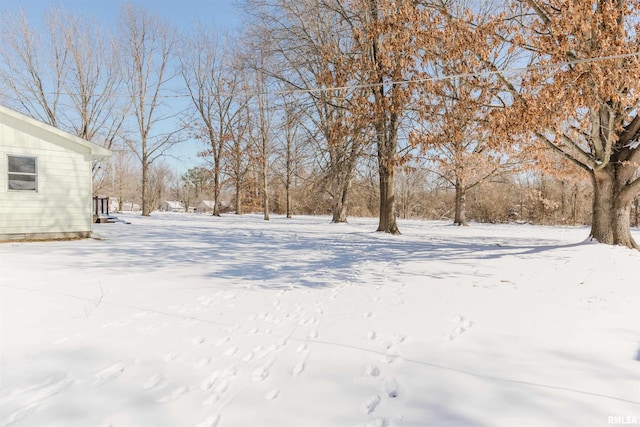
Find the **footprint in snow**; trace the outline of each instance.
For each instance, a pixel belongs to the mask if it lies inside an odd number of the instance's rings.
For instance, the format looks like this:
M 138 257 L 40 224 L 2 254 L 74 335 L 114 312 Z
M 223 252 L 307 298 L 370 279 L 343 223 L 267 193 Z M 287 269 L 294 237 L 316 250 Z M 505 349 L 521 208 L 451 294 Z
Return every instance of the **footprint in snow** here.
M 201 385 L 201 389 L 206 391 L 212 388 L 220 376 L 220 375 L 219 371 L 214 371 L 211 375 L 204 380 L 203 381 Z
M 151 389 L 156 387 L 162 382 L 163 376 L 163 375 L 159 373 L 151 376 L 142 386 L 145 389 Z
M 36 411 L 42 402 L 59 393 L 66 388 L 74 383 L 74 381 L 66 377 L 66 374 L 58 374 L 48 378 L 42 382 L 21 389 L 13 390 L 8 396 L 19 396 L 25 404 L 3 420 L 3 426 L 7 426 L 31 414 Z
M 196 336 L 192 338 L 191 342 L 193 346 L 195 346 L 203 344 L 205 342 L 205 338 L 201 336 Z
M 365 369 L 365 373 L 369 376 L 373 377 L 377 377 L 380 375 L 380 371 L 378 367 L 374 365 L 368 365 Z
M 252 378 L 254 381 L 259 382 L 265 380 L 269 375 L 269 370 L 267 366 L 261 366 L 253 371 L 252 374 Z
M 223 353 L 223 354 L 227 356 L 231 356 L 236 354 L 238 350 L 238 347 L 234 346 L 229 348 Z
M 397 398 L 399 395 L 399 385 L 396 379 L 392 377 L 384 380 L 383 380 L 382 384 L 382 388 L 386 395 L 391 398 Z
M 215 388 L 215 390 L 214 390 L 217 395 L 221 395 L 222 394 L 227 390 L 230 384 L 230 381 L 226 379 L 222 379 Z
M 474 322 L 462 316 L 457 316 L 452 320 L 457 324 L 451 333 L 447 334 L 442 339 L 446 341 L 451 341 L 455 339 L 462 334 L 468 331 L 474 324 Z
M 402 334 L 396 334 L 393 336 L 393 340 L 397 343 L 401 343 L 405 341 L 407 337 L 406 335 Z
M 167 353 L 164 358 L 165 361 L 168 362 L 172 362 L 176 361 L 179 357 L 180 356 L 180 352 L 176 351 L 172 351 L 174 352 Z
M 311 316 L 300 320 L 298 323 L 298 325 L 303 326 L 309 325 L 313 325 L 317 324 L 317 320 L 315 316 Z
M 266 400 L 273 400 L 277 398 L 280 392 L 278 389 L 273 389 L 266 394 L 265 397 Z
M 309 350 L 304 350 L 306 351 L 303 351 L 299 359 L 294 367 L 292 371 L 292 375 L 297 376 L 304 371 L 308 357 L 310 352 Z
M 379 395 L 376 395 L 372 396 L 364 403 L 363 408 L 364 412 L 368 415 L 374 412 L 381 400 L 380 396 Z
M 198 360 L 194 366 L 195 369 L 200 369 L 210 363 L 211 359 L 209 358 L 202 358 Z
M 125 369 L 125 365 L 124 362 L 120 361 L 100 371 L 94 375 L 94 380 L 93 384 L 96 386 L 103 384 L 120 376 Z
M 230 339 L 228 336 L 227 336 L 218 340 L 215 345 L 218 346 L 220 346 L 225 343 L 231 340 Z
M 386 351 L 384 356 L 385 360 L 387 363 L 391 363 L 395 361 L 400 355 L 398 350 L 396 346 L 390 346 Z

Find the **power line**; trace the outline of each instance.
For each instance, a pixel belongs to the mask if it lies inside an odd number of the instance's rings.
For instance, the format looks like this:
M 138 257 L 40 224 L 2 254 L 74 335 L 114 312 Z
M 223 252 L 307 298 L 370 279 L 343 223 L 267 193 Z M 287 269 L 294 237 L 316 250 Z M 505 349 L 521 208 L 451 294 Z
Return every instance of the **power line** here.
M 524 72 L 538 70 L 558 68 L 566 66 L 582 64 L 608 60 L 621 59 L 640 56 L 640 52 L 634 52 L 634 53 L 595 57 L 593 58 L 578 59 L 557 63 L 543 64 L 533 66 L 510 68 L 499 70 L 490 70 L 484 71 L 454 74 L 420 79 L 393 81 L 381 83 L 375 83 L 358 85 L 336 86 L 338 87 L 306 89 L 287 90 L 273 92 L 273 94 L 302 92 L 303 93 L 309 93 L 350 89 L 372 88 L 382 86 L 393 85 L 426 83 L 435 81 L 450 80 L 504 74 L 518 74 Z
M 497 70 L 488 70 L 475 72 L 459 73 L 418 79 L 391 81 L 380 83 L 371 83 L 329 87 L 324 88 L 290 89 L 285 89 L 276 91 L 248 93 L 249 96 L 266 95 L 300 94 L 307 93 L 317 93 L 335 91 L 359 89 L 368 89 L 382 86 L 418 84 L 447 80 L 462 79 L 474 77 L 484 77 L 494 75 L 519 74 L 531 71 L 559 68 L 569 66 L 611 60 L 632 58 L 633 57 L 640 57 L 640 51 L 631 53 L 570 60 L 561 62 L 520 67 L 509 68 Z M 191 94 L 176 94 L 174 95 L 155 95 L 159 98 L 166 99 L 179 99 L 190 98 Z M 63 95 L 72 96 L 70 92 L 42 92 L 46 95 Z M 112 97 L 121 97 L 134 98 L 130 95 L 118 94 L 113 94 Z M 221 96 L 218 94 L 208 93 L 200 96 Z M 99 96 L 102 94 L 95 94 L 91 96 Z

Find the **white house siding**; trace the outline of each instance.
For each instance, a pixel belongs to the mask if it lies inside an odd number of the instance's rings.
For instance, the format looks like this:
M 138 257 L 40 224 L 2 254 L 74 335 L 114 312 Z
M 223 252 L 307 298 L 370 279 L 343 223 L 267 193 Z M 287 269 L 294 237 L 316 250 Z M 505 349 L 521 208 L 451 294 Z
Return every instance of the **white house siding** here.
M 91 232 L 93 220 L 92 211 L 92 194 L 91 147 L 80 145 L 66 138 L 62 131 L 52 132 L 11 116 L 0 114 L 0 240 L 32 238 L 51 238 L 88 237 Z M 37 156 L 37 191 L 8 191 L 7 155 Z

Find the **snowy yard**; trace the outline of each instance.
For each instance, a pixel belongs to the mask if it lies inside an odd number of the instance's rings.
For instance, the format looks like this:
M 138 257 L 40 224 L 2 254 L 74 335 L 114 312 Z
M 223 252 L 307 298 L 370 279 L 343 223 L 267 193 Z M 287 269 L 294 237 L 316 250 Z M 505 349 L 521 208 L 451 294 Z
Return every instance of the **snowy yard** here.
M 584 243 L 589 229 L 514 225 L 477 225 L 460 229 L 441 222 L 400 221 L 401 237 L 375 233 L 376 220 L 352 218 L 349 224 L 331 225 L 326 217 L 273 218 L 267 223 L 258 216 L 212 218 L 207 215 L 154 213 L 151 218 L 121 215 L 133 224 L 97 224 L 94 240 L 0 244 L 0 426 L 202 426 L 276 426 L 281 427 L 390 426 L 606 426 L 611 422 L 640 420 L 640 253 L 623 248 Z

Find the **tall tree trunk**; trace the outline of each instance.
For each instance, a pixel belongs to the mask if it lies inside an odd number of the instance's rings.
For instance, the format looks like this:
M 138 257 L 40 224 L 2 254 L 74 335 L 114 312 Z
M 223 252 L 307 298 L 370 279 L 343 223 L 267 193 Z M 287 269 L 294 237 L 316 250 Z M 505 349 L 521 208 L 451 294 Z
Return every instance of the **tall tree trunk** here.
M 395 169 L 398 162 L 397 144 L 397 140 L 399 117 L 394 113 L 390 113 L 388 121 L 386 114 L 381 112 L 376 127 L 377 150 L 379 178 L 380 201 L 379 212 L 379 225 L 377 231 L 385 232 L 396 235 L 400 233 L 397 225 L 396 212 L 395 189 Z M 379 98 L 378 102 L 382 104 L 383 88 L 379 87 L 375 93 Z
M 395 170 L 397 163 L 397 144 L 399 117 L 393 106 L 398 86 L 392 85 L 390 91 L 386 93 L 384 75 L 389 67 L 383 60 L 380 48 L 384 45 L 381 36 L 377 35 L 371 41 L 371 60 L 375 68 L 375 77 L 374 81 L 376 85 L 373 89 L 375 104 L 374 114 L 377 148 L 379 179 L 380 198 L 378 231 L 394 234 L 400 234 L 396 220 L 395 183 Z M 372 21 L 376 23 L 380 21 L 378 11 L 378 0 L 369 0 L 369 5 Z
M 266 157 L 266 142 L 263 142 L 263 148 L 265 153 L 262 166 L 262 179 L 263 201 L 263 206 L 264 214 L 263 218 L 268 221 L 270 219 L 269 206 L 269 199 L 268 176 L 268 167 Z
M 468 226 L 466 219 L 466 188 L 464 183 L 461 178 L 457 178 L 455 185 L 455 207 L 454 224 L 461 226 Z
M 293 166 L 292 145 L 290 133 L 290 129 L 288 126 L 286 129 L 287 133 L 286 146 L 286 161 L 285 159 L 286 169 L 285 186 L 286 218 L 292 218 L 292 197 L 291 190 L 292 184 Z
M 242 215 L 242 193 L 241 195 L 242 187 L 240 179 L 236 179 L 235 186 L 236 197 L 235 198 L 235 211 L 236 215 Z
M 393 170 L 385 166 L 379 166 L 380 180 L 379 184 L 380 190 L 380 201 L 379 224 L 377 231 L 386 232 L 392 234 L 400 234 L 396 220 L 395 197 L 395 179 Z
M 379 214 L 379 224 L 377 231 L 385 232 L 396 235 L 400 233 L 397 225 L 396 218 L 395 185 L 395 169 L 397 154 L 395 140 L 387 137 L 382 129 L 383 134 L 378 133 L 378 158 L 379 180 L 380 199 Z
M 285 186 L 286 196 L 286 218 L 292 218 L 292 201 L 291 188 L 292 184 L 291 173 L 289 166 L 289 159 L 287 162 L 287 174 Z
M 592 206 L 593 216 L 590 237 L 601 243 L 625 246 L 632 248 L 640 249 L 631 234 L 630 223 L 631 206 L 633 198 L 628 191 L 624 191 L 624 183 L 616 178 L 620 173 L 614 165 L 611 164 L 601 170 L 593 171 L 591 175 L 594 192 Z
M 219 203 L 220 194 L 219 171 L 219 166 L 215 164 L 214 169 L 213 183 L 214 185 L 213 199 L 214 204 L 213 207 L 212 216 L 220 217 L 220 210 Z
M 151 207 L 149 201 L 150 194 L 149 183 L 149 165 L 145 157 L 142 162 L 142 216 L 150 216 L 151 211 Z
M 343 182 L 338 194 L 335 195 L 333 199 L 333 208 L 332 223 L 347 223 L 347 204 L 349 192 L 351 185 L 351 179 L 350 177 L 344 182 Z

